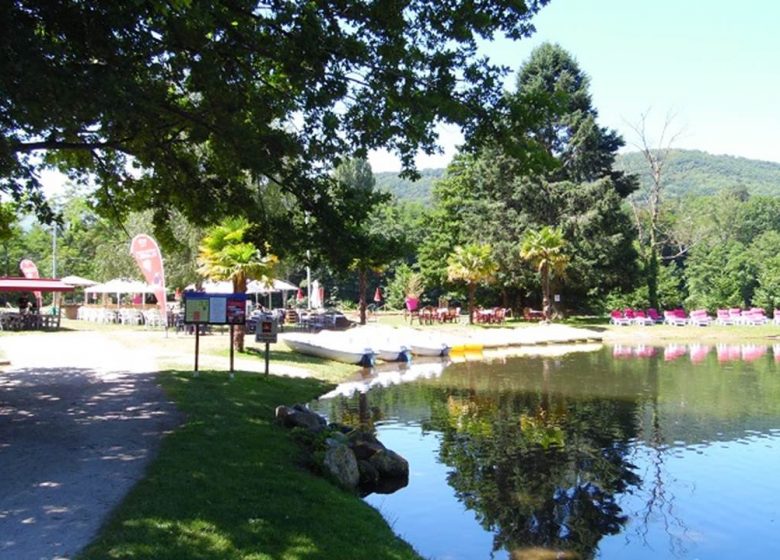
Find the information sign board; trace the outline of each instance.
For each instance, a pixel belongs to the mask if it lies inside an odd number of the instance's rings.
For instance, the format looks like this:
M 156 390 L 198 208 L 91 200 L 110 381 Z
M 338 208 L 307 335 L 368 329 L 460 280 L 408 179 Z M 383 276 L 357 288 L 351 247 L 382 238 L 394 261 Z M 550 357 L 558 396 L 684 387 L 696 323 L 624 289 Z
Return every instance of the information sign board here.
M 268 317 L 268 318 L 263 317 L 258 321 L 255 336 L 256 342 L 267 343 L 277 343 L 278 324 L 276 319 Z
M 245 299 L 240 299 L 232 297 L 228 297 L 226 301 L 226 322 L 229 324 L 246 324 L 246 303 Z
M 211 324 L 226 324 L 226 297 L 223 295 L 211 294 L 209 298 L 209 319 Z
M 185 314 L 184 322 L 189 324 L 194 323 L 205 323 L 214 325 L 227 324 L 244 324 L 246 320 L 246 294 L 237 293 L 233 294 L 214 294 L 195 292 L 185 292 L 184 299 Z
M 207 297 L 200 297 L 202 294 L 189 294 L 185 300 L 185 311 L 184 322 L 189 324 L 192 323 L 209 323 L 209 301 Z

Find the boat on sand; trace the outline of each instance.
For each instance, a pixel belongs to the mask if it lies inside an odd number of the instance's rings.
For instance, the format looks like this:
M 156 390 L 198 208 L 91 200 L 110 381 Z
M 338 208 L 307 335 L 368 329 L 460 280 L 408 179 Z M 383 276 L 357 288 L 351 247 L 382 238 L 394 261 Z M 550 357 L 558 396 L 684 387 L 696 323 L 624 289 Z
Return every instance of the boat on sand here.
M 400 339 L 390 335 L 386 330 L 370 329 L 355 329 L 340 332 L 334 331 L 321 331 L 319 336 L 329 339 L 336 345 L 344 344 L 372 349 L 375 353 L 377 358 L 389 362 L 411 362 L 412 354 L 411 348 Z
M 346 363 L 369 367 L 375 364 L 376 352 L 371 348 L 356 343 L 346 338 L 340 339 L 328 336 L 320 336 L 320 334 L 298 333 L 287 333 L 279 336 L 279 340 L 293 350 L 300 353 Z

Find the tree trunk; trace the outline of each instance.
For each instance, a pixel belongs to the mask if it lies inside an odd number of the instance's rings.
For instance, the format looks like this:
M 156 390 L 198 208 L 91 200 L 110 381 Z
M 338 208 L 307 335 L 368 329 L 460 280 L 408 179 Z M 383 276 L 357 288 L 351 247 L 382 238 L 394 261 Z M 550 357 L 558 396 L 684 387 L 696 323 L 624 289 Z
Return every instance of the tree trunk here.
M 469 320 L 469 325 L 473 324 L 473 317 L 475 297 L 476 285 L 477 284 L 471 283 L 468 286 L 468 298 Z
M 361 268 L 359 271 L 359 303 L 360 321 L 360 325 L 366 325 L 366 294 L 367 274 L 365 269 Z
M 233 331 L 233 339 L 232 341 L 233 349 L 237 352 L 243 353 L 245 349 L 245 324 L 235 324 Z M 246 293 L 247 283 L 246 278 L 233 278 L 233 287 L 234 293 Z
M 646 275 L 646 279 L 648 290 L 648 296 L 649 306 L 658 310 L 658 277 L 659 273 L 658 264 L 658 260 L 655 247 L 651 245 L 650 250 L 650 254 L 647 262 Z
M 549 267 L 544 265 L 541 272 L 542 276 L 543 307 L 543 313 L 545 321 L 550 321 L 552 316 L 551 310 L 550 289 L 550 280 Z

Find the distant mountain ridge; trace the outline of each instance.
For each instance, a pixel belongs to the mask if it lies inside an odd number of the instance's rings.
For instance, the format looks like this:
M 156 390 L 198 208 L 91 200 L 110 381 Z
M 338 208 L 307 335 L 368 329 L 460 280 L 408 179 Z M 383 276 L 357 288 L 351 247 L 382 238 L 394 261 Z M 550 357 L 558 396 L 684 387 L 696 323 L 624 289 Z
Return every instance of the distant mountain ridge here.
M 701 195 L 710 195 L 724 189 L 742 189 L 753 195 L 780 196 L 780 163 L 764 161 L 726 155 L 714 155 L 698 150 L 672 150 L 669 155 L 663 176 L 665 192 L 670 196 Z M 394 172 L 375 173 L 377 187 L 393 194 L 401 201 L 416 201 L 424 204 L 430 202 L 434 183 L 444 176 L 445 168 L 420 170 L 421 180 L 414 182 L 402 179 Z M 647 188 L 650 184 L 647 165 L 641 153 L 637 152 L 618 154 L 614 169 L 638 174 L 641 188 Z
M 445 172 L 445 168 L 430 168 L 419 170 L 421 178 L 415 182 L 399 177 L 399 173 L 393 172 L 382 172 L 374 174 L 376 181 L 376 187 L 380 190 L 389 192 L 395 196 L 399 201 L 412 201 L 424 204 L 430 202 L 432 198 L 433 186 L 435 182 L 443 177 Z
M 672 150 L 669 154 L 663 174 L 663 182 L 666 193 L 671 196 L 700 195 L 712 195 L 724 189 L 734 189 L 743 190 L 753 195 L 780 196 L 780 163 L 757 160 L 727 155 L 714 155 L 698 150 Z M 619 170 L 638 174 L 642 188 L 650 187 L 651 180 L 648 173 L 648 166 L 641 152 L 629 152 L 618 156 L 614 167 Z

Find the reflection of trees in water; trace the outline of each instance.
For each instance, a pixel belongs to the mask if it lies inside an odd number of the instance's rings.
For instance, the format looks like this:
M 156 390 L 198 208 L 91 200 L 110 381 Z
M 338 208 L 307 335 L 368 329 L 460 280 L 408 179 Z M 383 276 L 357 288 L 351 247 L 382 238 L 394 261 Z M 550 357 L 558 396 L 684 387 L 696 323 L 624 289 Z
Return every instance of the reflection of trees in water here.
M 688 533 L 688 527 L 676 513 L 674 493 L 667 491 L 667 485 L 673 481 L 665 466 L 667 452 L 671 449 L 663 434 L 659 402 L 659 393 L 658 358 L 647 360 L 647 382 L 642 395 L 642 402 L 637 409 L 637 423 L 640 439 L 644 441 L 646 447 L 636 447 L 634 451 L 635 456 L 644 455 L 644 462 L 648 466 L 642 483 L 635 491 L 635 495 L 642 504 L 642 509 L 631 514 L 636 520 L 635 531 L 646 546 L 650 523 L 655 522 L 661 524 L 669 539 L 669 551 L 674 556 L 682 556 L 687 552 L 682 535 Z
M 680 427 L 663 418 L 659 400 L 658 356 L 632 365 L 596 355 L 583 358 L 575 377 L 602 389 L 586 390 L 571 384 L 571 368 L 565 377 L 558 376 L 555 360 L 524 361 L 523 382 L 515 385 L 475 367 L 458 371 L 450 378 L 379 390 L 366 396 L 330 401 L 330 417 L 354 425 L 376 422 L 400 414 L 411 423 L 430 416 L 423 429 L 441 432 L 440 459 L 453 468 L 448 479 L 458 498 L 473 511 L 484 528 L 495 534 L 495 550 L 541 547 L 573 551 L 585 558 L 593 557 L 601 537 L 621 532 L 628 516 L 632 532 L 625 532 L 626 539 L 639 538 L 647 545 L 651 526 L 664 527 L 669 537 L 669 549 L 675 556 L 684 552 L 682 536 L 688 530 L 677 514 L 666 463 L 669 449 L 666 439 L 680 437 Z M 588 371 L 612 372 L 605 375 L 584 375 Z M 646 466 L 640 473 L 632 462 Z M 664 433 L 670 429 L 678 430 L 670 437 Z
M 629 453 L 628 441 L 635 437 L 635 403 L 623 400 L 572 399 L 548 393 L 544 384 L 537 393 L 517 393 L 481 396 L 474 391 L 447 391 L 446 405 L 436 408 L 428 428 L 443 432 L 440 459 L 454 468 L 448 481 L 465 505 L 474 511 L 483 526 L 495 534 L 494 550 L 534 546 L 575 551 L 584 558 L 593 557 L 602 536 L 619 533 L 627 518 L 616 502 L 615 497 L 641 482 L 626 459 Z

